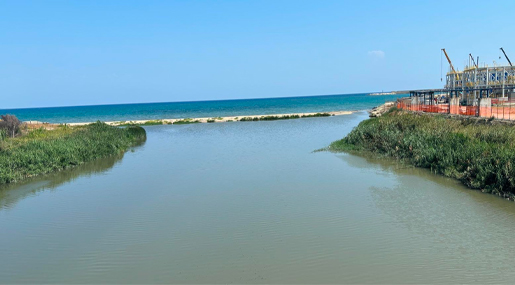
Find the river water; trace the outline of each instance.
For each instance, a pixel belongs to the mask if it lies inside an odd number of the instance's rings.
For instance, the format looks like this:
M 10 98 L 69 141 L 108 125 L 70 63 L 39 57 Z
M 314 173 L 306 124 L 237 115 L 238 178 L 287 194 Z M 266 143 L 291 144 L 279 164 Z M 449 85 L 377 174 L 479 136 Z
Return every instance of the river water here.
M 458 182 L 387 160 L 325 152 L 312 152 L 343 136 L 367 116 L 364 112 L 346 116 L 263 122 L 234 122 L 210 124 L 147 126 L 147 142 L 120 156 L 96 161 L 76 168 L 0 189 L 0 283 L 511 283 L 515 278 L 514 266 L 515 204 L 496 197 L 465 189 Z

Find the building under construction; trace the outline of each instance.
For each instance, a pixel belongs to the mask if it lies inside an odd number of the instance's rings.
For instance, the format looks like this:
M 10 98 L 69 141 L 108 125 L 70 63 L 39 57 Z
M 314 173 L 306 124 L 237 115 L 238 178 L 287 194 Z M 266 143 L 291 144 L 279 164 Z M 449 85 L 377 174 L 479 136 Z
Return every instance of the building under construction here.
M 478 67 L 478 60 L 474 60 L 471 54 L 469 54 L 469 65 L 465 66 L 464 71 L 459 71 L 455 69 L 445 49 L 441 49 L 449 64 L 449 71 L 446 75 L 445 85 L 443 89 L 419 90 L 410 92 L 410 99 L 401 101 L 400 107 L 409 108 L 416 111 L 420 111 L 445 113 L 480 116 L 487 117 L 495 117 L 503 119 L 515 119 L 515 68 L 506 54 L 503 48 L 500 49 L 510 65 L 504 66 L 499 66 L 495 64 L 492 66 L 483 65 Z M 513 104 L 513 115 L 511 115 L 512 109 Z
M 514 94 L 513 90 L 515 85 L 515 69 L 503 49 L 500 48 L 510 65 L 506 66 L 487 66 L 479 67 L 470 53 L 469 55 L 472 64 L 468 66 L 462 71 L 456 71 L 445 50 L 446 49 L 442 49 L 449 63 L 450 69 L 446 76 L 446 80 L 445 89 L 457 96 L 461 95 L 462 99 L 497 98 L 513 98 Z

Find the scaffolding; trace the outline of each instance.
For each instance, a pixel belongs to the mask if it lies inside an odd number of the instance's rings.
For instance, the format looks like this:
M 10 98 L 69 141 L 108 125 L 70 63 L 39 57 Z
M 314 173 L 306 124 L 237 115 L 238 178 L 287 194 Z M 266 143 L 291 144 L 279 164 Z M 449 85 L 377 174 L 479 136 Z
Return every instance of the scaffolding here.
M 469 96 L 471 91 L 475 91 L 482 90 L 486 92 L 489 91 L 487 95 L 492 98 L 504 98 L 515 99 L 515 94 L 514 90 L 515 82 L 515 67 L 509 66 L 499 66 L 495 67 L 470 67 L 460 72 L 449 72 L 446 76 L 446 80 L 445 89 L 456 94 L 461 94 Z M 473 92 L 474 98 L 481 98 L 477 92 Z
M 499 119 L 515 120 L 515 98 L 503 97 L 493 97 L 492 94 L 502 94 L 504 88 L 505 94 L 514 89 L 515 85 L 500 87 L 496 86 L 485 88 L 458 88 L 450 90 L 448 89 L 435 89 L 410 91 L 410 97 L 406 98 L 402 98 L 397 101 L 397 108 L 413 111 L 435 113 L 463 115 L 469 116 L 492 117 Z
M 397 103 L 398 108 L 414 111 L 463 115 L 471 116 L 492 117 L 500 119 L 515 120 L 515 70 L 505 53 L 505 56 L 511 66 L 496 66 L 490 67 L 485 65 L 481 67 L 474 60 L 471 54 L 469 54 L 473 64 L 466 65 L 463 71 L 455 70 L 446 52 L 442 49 L 449 63 L 449 71 L 446 75 L 446 81 L 443 89 L 431 89 L 410 91 L 410 98 L 399 99 Z

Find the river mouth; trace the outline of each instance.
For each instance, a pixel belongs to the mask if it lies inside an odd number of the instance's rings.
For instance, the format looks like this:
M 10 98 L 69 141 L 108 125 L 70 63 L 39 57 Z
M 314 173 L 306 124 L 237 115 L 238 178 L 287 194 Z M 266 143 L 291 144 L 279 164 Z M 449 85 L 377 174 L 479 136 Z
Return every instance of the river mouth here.
M 346 116 L 249 123 L 237 122 L 172 126 L 148 126 L 146 143 L 121 157 L 100 161 L 98 171 L 82 172 L 70 179 L 52 186 L 27 183 L 7 190 L 11 199 L 0 196 L 0 253 L 0 283 L 510 283 L 514 280 L 511 236 L 515 236 L 515 205 L 497 197 L 466 189 L 456 181 L 388 160 L 325 152 L 312 152 L 340 139 L 366 117 L 366 112 Z

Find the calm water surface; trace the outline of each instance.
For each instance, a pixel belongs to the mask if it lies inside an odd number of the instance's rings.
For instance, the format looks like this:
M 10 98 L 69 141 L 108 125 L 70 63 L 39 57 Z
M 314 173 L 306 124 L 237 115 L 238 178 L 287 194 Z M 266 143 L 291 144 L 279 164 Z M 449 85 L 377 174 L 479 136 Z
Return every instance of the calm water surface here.
M 312 151 L 342 137 L 367 115 L 358 113 L 346 116 L 265 122 L 242 122 L 148 127 L 148 142 L 121 156 L 97 161 L 77 168 L 0 190 L 0 283 L 418 283 L 511 283 L 515 278 L 514 266 L 515 203 L 465 189 L 455 181 L 433 175 L 427 171 L 403 166 L 396 163 L 344 154 Z

